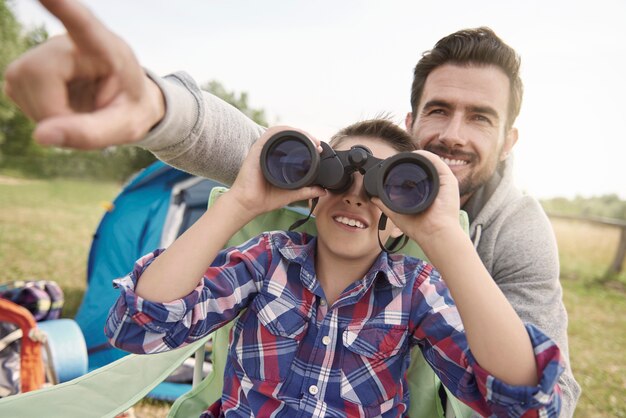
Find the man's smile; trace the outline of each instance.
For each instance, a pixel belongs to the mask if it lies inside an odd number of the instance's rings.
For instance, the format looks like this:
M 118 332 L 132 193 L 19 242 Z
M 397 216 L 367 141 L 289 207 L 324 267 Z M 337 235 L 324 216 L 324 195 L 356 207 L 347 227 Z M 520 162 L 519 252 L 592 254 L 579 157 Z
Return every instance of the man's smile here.
M 456 166 L 461 166 L 469 164 L 469 162 L 465 160 L 457 159 L 453 159 L 441 156 L 440 155 L 441 160 L 449 166 L 451 167 Z

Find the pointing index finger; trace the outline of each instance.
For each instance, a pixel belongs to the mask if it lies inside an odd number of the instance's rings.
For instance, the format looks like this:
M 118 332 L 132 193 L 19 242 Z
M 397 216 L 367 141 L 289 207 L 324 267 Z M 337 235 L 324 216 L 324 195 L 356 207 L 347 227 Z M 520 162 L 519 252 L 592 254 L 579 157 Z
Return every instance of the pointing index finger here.
M 96 16 L 84 5 L 78 1 L 74 0 L 40 0 L 40 3 L 51 13 L 60 20 L 75 44 L 81 50 L 87 52 L 103 52 L 107 44 L 107 38 L 112 34 Z

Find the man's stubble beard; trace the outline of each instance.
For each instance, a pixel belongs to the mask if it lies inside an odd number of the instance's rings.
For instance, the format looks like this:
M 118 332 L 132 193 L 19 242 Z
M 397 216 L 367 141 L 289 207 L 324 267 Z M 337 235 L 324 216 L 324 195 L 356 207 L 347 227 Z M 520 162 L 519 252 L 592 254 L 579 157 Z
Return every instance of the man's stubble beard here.
M 479 189 L 488 182 L 493 175 L 497 167 L 497 163 L 489 162 L 491 163 L 482 170 L 471 171 L 461 180 L 457 179 L 459 187 L 459 194 L 461 199 L 470 197 Z M 440 144 L 431 144 L 424 148 L 418 147 L 419 149 L 423 149 L 438 155 L 445 155 L 450 158 L 468 161 L 468 165 L 473 165 L 478 161 L 478 157 L 475 154 L 451 149 Z

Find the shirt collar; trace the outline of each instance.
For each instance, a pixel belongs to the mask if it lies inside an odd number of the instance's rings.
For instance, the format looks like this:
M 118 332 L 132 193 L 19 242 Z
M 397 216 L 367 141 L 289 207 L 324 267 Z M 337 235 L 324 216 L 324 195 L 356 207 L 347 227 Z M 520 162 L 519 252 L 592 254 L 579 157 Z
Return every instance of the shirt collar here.
M 407 279 L 406 277 L 404 260 L 405 256 L 396 254 L 391 255 L 383 251 L 379 255 L 362 280 L 366 288 L 378 277 L 385 278 L 393 287 L 404 287 Z M 302 269 L 308 273 L 302 278 L 311 277 L 315 277 L 315 269 L 314 262 L 316 251 L 317 238 L 302 234 L 301 244 L 291 239 L 280 240 L 275 243 L 280 254 L 288 261 L 296 263 L 302 266 Z

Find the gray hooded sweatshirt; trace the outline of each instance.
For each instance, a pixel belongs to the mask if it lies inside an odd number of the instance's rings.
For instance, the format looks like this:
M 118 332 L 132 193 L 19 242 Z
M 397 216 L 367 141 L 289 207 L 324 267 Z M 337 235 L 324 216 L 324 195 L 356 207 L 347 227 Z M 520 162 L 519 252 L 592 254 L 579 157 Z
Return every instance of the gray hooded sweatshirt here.
M 551 224 L 536 199 L 523 194 L 514 186 L 512 172 L 513 161 L 510 157 L 502 162 L 490 180 L 473 195 L 463 208 L 468 213 L 470 221 L 470 234 L 479 255 L 486 268 L 523 321 L 536 325 L 558 343 L 567 366 L 559 381 L 563 394 L 561 417 L 572 417 L 581 389 L 573 377 L 569 363 L 567 329 L 567 315 L 562 299 L 562 290 L 559 279 L 558 251 Z M 227 184 L 232 184 L 249 148 L 264 130 L 233 107 L 218 98 L 200 90 L 194 80 L 184 73 L 176 73 L 163 79 L 147 73 L 161 87 L 166 103 L 166 113 L 163 120 L 138 144 L 152 152 L 162 161 L 193 174 L 214 179 Z

